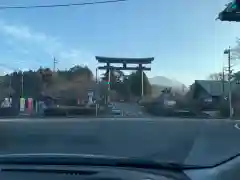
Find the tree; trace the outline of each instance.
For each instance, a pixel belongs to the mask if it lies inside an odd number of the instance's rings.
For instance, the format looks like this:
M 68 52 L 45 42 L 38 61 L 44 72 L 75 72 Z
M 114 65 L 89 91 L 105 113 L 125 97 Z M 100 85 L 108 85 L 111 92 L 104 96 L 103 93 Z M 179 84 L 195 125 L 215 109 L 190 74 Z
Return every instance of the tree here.
M 18 72 L 16 71 L 11 74 L 9 76 L 10 79 L 8 81 L 10 80 L 11 82 L 11 86 L 14 90 L 15 93 L 13 94 L 17 97 L 20 97 L 22 94 L 22 86 L 21 88 L 22 80 L 22 72 L 20 71 Z
M 78 65 L 73 67 L 68 70 L 62 71 L 58 70 L 58 72 L 54 72 L 52 75 L 50 84 L 46 89 L 47 94 L 57 96 L 61 98 L 67 99 L 69 100 L 74 98 L 76 103 L 76 99 L 85 99 L 87 98 L 87 94 L 90 89 L 95 89 L 96 87 L 95 81 L 93 81 L 93 74 L 89 68 L 85 66 L 78 66 Z
M 240 92 L 239 94 L 240 90 L 239 86 L 233 86 L 233 92 L 232 97 L 233 95 L 233 101 L 238 101 L 240 98 Z M 233 77 L 233 82 L 237 84 L 240 84 L 240 71 L 239 71 L 235 73 L 234 72 L 232 79 Z
M 110 85 L 111 89 L 115 89 L 115 86 L 119 78 L 116 76 L 119 74 L 115 73 L 117 72 L 112 70 L 108 70 L 103 74 L 102 81 L 106 82 L 106 84 L 110 83 Z M 108 82 L 109 80 L 109 71 L 110 71 L 110 82 Z
M 208 79 L 213 80 L 219 80 L 217 81 L 222 80 L 223 80 L 223 75 L 220 71 L 219 73 L 213 73 L 209 75 Z M 225 80 L 225 77 L 224 78 Z
M 129 100 L 132 93 L 131 92 L 130 85 L 131 85 L 129 80 L 127 76 L 124 76 L 123 72 L 122 74 L 116 74 L 116 77 L 115 84 L 114 84 L 112 89 L 115 90 L 120 97 L 122 99 Z
M 142 77 L 142 75 L 141 71 L 135 71 L 137 72 L 133 72 L 129 77 L 131 93 L 132 93 L 137 96 L 141 96 Z M 144 95 L 147 95 L 151 94 L 151 86 L 149 81 L 145 73 L 143 73 L 143 85 Z
M 29 71 L 27 71 L 23 72 L 23 95 L 26 96 L 34 98 L 37 98 L 42 91 L 43 85 L 42 79 L 40 74 L 31 70 Z
M 87 79 L 92 80 L 93 78 L 93 74 L 91 70 L 86 66 L 81 66 L 77 65 L 69 69 L 68 74 L 70 79 L 76 78 L 81 76 L 82 78 L 83 76 Z
M 43 68 L 45 69 L 41 68 L 37 71 L 40 73 L 42 81 L 44 84 L 44 88 L 45 88 L 50 85 L 50 84 L 52 81 L 53 73 L 50 68 Z
M 103 78 L 102 79 L 106 84 L 109 83 L 110 83 L 110 86 L 111 90 L 115 90 L 118 93 L 122 95 L 128 92 L 126 92 L 127 87 L 125 83 L 125 82 L 127 79 L 123 72 L 121 71 L 111 70 L 110 73 L 110 82 L 108 82 L 109 78 L 109 71 L 105 71 L 107 72 L 103 74 Z
M 233 80 L 237 81 L 235 82 L 240 82 L 240 71 L 238 71 L 238 72 L 233 74 Z
M 92 78 L 92 74 L 91 69 L 90 71 L 88 67 L 76 66 L 67 70 L 60 70 L 56 72 L 52 72 L 50 68 L 41 68 L 36 71 L 31 70 L 22 72 L 23 71 L 14 71 L 13 73 L 5 75 L 0 77 L 0 91 L 1 97 L 5 97 L 9 95 L 12 95 L 18 98 L 21 96 L 27 97 L 38 98 L 41 92 L 51 92 L 51 95 L 54 96 L 60 94 L 64 94 L 59 91 L 66 92 L 64 96 L 68 94 L 68 96 L 72 95 L 73 96 L 83 93 L 87 94 L 87 88 L 94 88 L 94 84 Z M 23 79 L 23 84 L 22 82 Z M 73 91 L 75 92 L 70 92 Z

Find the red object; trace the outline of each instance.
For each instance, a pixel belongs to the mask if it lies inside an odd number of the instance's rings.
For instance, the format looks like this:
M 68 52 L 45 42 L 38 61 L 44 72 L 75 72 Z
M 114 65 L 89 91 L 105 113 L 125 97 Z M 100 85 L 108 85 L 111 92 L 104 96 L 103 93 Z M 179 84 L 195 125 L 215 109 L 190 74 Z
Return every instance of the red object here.
M 32 113 L 33 109 L 33 99 L 32 98 L 28 98 L 27 102 L 28 106 L 28 112 L 31 113 Z

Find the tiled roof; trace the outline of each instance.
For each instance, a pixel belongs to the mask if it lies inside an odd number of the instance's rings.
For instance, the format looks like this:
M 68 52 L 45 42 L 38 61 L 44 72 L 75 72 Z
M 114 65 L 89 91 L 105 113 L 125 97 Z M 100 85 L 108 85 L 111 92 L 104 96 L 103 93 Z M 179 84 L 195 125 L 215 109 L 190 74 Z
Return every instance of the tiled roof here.
M 206 92 L 212 96 L 220 96 L 224 94 L 228 94 L 229 90 L 229 85 L 227 81 L 222 82 L 224 81 L 210 80 L 196 80 L 195 83 L 198 84 L 203 87 L 206 91 Z M 233 90 L 238 86 L 240 86 L 240 85 L 234 82 L 232 82 L 231 87 L 232 85 L 232 90 Z M 224 89 L 223 87 L 224 84 Z
M 96 60 L 100 63 L 122 63 L 124 62 L 129 64 L 133 63 L 134 64 L 139 64 L 137 63 L 144 64 L 151 64 L 154 59 L 154 57 L 144 58 L 124 58 L 108 57 L 96 56 Z

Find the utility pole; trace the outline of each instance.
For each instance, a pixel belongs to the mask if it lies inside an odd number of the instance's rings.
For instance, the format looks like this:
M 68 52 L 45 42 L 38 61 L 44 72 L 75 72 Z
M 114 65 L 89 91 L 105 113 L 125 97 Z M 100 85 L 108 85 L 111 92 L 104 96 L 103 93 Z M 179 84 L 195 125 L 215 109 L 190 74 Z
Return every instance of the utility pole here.
M 95 73 L 96 78 L 95 76 L 96 80 L 96 84 L 98 84 L 98 68 L 96 68 L 96 73 L 95 71 L 96 75 Z
M 111 99 L 110 101 L 110 96 L 111 92 L 110 94 L 111 88 L 111 84 L 110 86 L 111 78 L 111 69 L 109 69 L 108 72 L 108 98 L 107 102 L 110 103 Z
M 224 85 L 225 87 L 225 70 L 223 66 L 222 75 L 222 89 L 223 93 L 222 91 L 224 97 L 225 92 L 224 94 L 225 89 Z
M 142 99 L 144 95 L 144 73 L 142 69 L 141 71 L 141 95 Z
M 57 71 L 56 70 L 56 65 L 58 62 L 54 56 L 53 63 L 53 72 Z
M 232 118 L 233 114 L 232 103 L 232 96 L 231 81 L 232 74 L 231 63 L 231 49 L 230 47 L 224 51 L 225 52 L 223 53 L 228 55 L 228 80 L 229 92 L 228 91 L 229 95 L 228 93 L 229 105 L 229 118 Z
M 96 69 L 96 76 L 95 74 L 96 78 L 96 85 L 97 87 L 95 91 L 95 109 L 96 107 L 95 111 L 96 109 L 95 113 L 96 117 L 98 116 L 98 111 L 99 103 L 98 105 L 99 101 L 99 90 L 98 75 L 98 66 Z
M 21 95 L 23 99 L 24 91 L 23 92 L 24 89 L 24 83 L 23 72 L 22 70 L 21 79 Z
M 9 98 L 11 96 L 12 84 L 12 74 L 10 74 L 9 79 L 10 77 L 9 82 Z

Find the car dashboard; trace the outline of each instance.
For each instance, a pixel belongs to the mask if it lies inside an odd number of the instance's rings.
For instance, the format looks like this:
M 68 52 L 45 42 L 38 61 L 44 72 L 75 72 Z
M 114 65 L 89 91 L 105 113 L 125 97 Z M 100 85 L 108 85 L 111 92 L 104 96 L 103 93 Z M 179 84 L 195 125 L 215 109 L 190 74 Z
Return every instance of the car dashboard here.
M 218 165 L 212 167 L 206 168 L 187 170 L 183 172 L 191 179 L 194 180 L 235 180 L 240 179 L 240 157 L 238 156 L 235 158 L 229 159 L 229 160 L 223 163 L 221 163 Z
M 56 180 L 98 180 L 167 180 L 182 179 L 184 180 L 189 178 L 185 175 L 180 171 L 157 170 L 141 169 L 124 168 L 102 167 L 86 167 L 82 166 L 78 167 L 74 166 L 52 166 L 46 165 L 42 166 L 36 165 L 9 165 L 5 166 L 1 166 L 0 179 L 9 180 L 17 180 L 21 179 L 28 180 L 32 179 L 37 180 L 47 179 Z
M 161 169 L 139 168 L 120 167 L 102 166 L 88 166 L 54 165 L 18 165 L 8 164 L 0 165 L 0 179 L 9 180 L 17 180 L 22 179 L 26 180 L 30 179 L 39 180 L 45 179 L 58 180 L 66 179 L 73 180 L 77 179 L 86 180 L 234 180 L 240 178 L 240 157 L 237 157 L 213 167 L 197 168 L 190 168 L 185 170 L 177 169 L 169 169 L 165 168 Z

